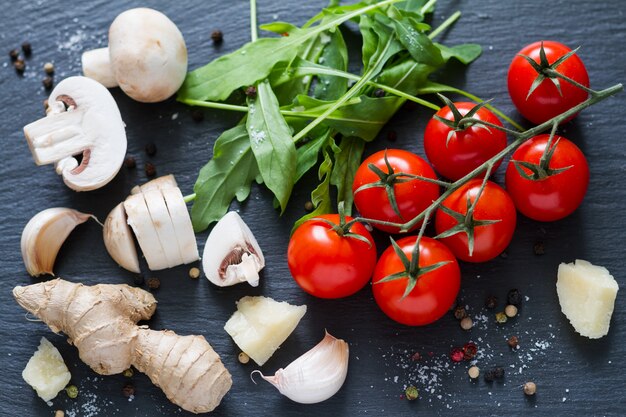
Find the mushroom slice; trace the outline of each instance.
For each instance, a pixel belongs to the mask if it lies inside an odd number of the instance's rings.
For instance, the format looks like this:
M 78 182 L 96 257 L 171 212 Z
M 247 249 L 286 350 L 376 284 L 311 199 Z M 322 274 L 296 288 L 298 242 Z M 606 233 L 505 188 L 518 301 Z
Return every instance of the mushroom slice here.
M 179 247 L 177 241 L 177 237 L 172 220 L 161 191 L 157 189 L 153 189 L 142 192 L 147 207 L 155 230 L 164 253 L 169 268 L 183 264 L 183 261 L 179 251 Z
M 115 77 L 111 67 L 109 52 L 109 48 L 100 48 L 92 50 L 83 53 L 81 59 L 83 70 L 85 76 L 99 82 L 106 87 L 109 88 L 117 87 L 119 85 Z
M 65 184 L 76 191 L 87 191 L 102 187 L 114 178 L 122 165 L 127 145 L 125 129 L 119 110 L 113 98 L 106 88 L 94 80 L 84 77 L 69 77 L 59 83 L 48 98 L 52 109 L 45 117 L 25 126 L 24 133 L 34 159 L 37 165 L 56 163 L 58 173 L 63 176 Z M 79 154 L 83 155 L 80 164 L 73 156 Z
M 199 260 L 199 255 L 195 235 L 187 207 L 182 194 L 178 187 L 164 187 L 160 189 L 166 204 L 174 227 L 179 249 L 183 263 L 187 264 Z
M 148 190 L 155 189 L 169 188 L 178 186 L 173 174 L 169 174 L 154 179 L 144 184 L 135 186 L 131 189 L 130 194 L 137 194 Z
M 76 226 L 85 222 L 92 216 L 69 208 L 56 207 L 43 210 L 30 219 L 22 232 L 21 241 L 21 253 L 28 273 L 32 276 L 38 276 L 44 274 L 53 274 L 53 267 L 58 253 L 62 245 L 71 232 Z
M 112 258 L 122 267 L 132 272 L 140 273 L 139 261 L 131 229 L 128 225 L 123 203 L 120 203 L 111 211 L 105 221 L 103 229 L 103 236 L 106 249 Z
M 224 216 L 215 226 L 208 237 L 203 253 L 203 266 L 207 279 L 218 286 L 229 286 L 241 282 L 248 281 L 251 285 L 257 287 L 259 280 L 258 272 L 264 267 L 265 263 L 261 249 L 249 228 L 240 217 L 238 213 L 231 211 Z
M 140 247 L 147 262 L 150 270 L 159 270 L 168 268 L 168 264 L 156 230 L 151 218 L 143 193 L 131 195 L 123 202 L 127 217 L 127 222 L 134 232 Z

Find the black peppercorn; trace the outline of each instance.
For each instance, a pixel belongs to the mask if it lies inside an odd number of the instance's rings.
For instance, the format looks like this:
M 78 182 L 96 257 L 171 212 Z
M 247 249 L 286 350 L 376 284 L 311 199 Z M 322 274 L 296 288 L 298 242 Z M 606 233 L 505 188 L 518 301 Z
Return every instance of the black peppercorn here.
M 17 59 L 13 64 L 15 69 L 19 74 L 23 74 L 25 70 L 25 61 L 22 59 Z
M 459 306 L 456 307 L 453 314 L 454 314 L 454 317 L 458 320 L 460 320 L 466 317 L 467 315 L 466 311 L 464 307 L 459 305 Z
M 384 90 L 379 88 L 374 91 L 374 96 L 378 98 L 381 98 L 385 96 L 385 92 Z
M 535 255 L 540 256 L 545 254 L 545 250 L 544 243 L 541 241 L 537 241 L 533 246 L 533 251 Z
M 495 367 L 493 370 L 495 379 L 500 380 L 504 378 L 505 371 L 504 370 L 502 367 Z
M 18 59 L 19 55 L 19 51 L 16 49 L 12 49 L 9 53 L 9 54 L 11 61 L 15 61 Z
M 23 42 L 21 46 L 23 52 L 25 56 L 30 56 L 32 52 L 32 47 L 30 43 L 28 42 Z
M 45 89 L 47 90 L 51 89 L 53 85 L 53 81 L 52 77 L 48 76 L 46 76 L 42 81 L 42 83 Z
M 495 308 L 497 305 L 497 299 L 495 296 L 491 295 L 487 297 L 485 301 L 485 308 L 490 310 Z
M 145 165 L 145 173 L 147 177 L 154 177 L 156 174 L 156 169 L 154 165 L 152 163 L 148 162 Z
M 248 86 L 245 90 L 245 95 L 251 98 L 256 98 L 257 92 L 257 90 L 255 86 Z
M 509 305 L 513 305 L 517 307 L 521 306 L 522 300 L 522 296 L 519 290 L 517 289 L 512 289 L 508 292 L 507 297 L 507 302 Z
M 519 340 L 517 336 L 511 336 L 507 341 L 508 345 L 513 349 L 516 349 L 519 345 Z
M 397 139 L 397 132 L 393 130 L 389 130 L 387 134 L 387 140 L 391 142 L 395 142 Z
M 132 396 L 134 396 L 135 392 L 134 386 L 132 384 L 126 383 L 128 384 L 125 384 L 122 390 L 122 394 L 126 397 L 128 398 Z
M 223 41 L 223 34 L 221 30 L 216 30 L 211 33 L 211 38 L 215 46 L 216 45 L 220 45 Z
M 124 161 L 124 166 L 129 169 L 134 169 L 136 166 L 136 161 L 134 157 L 132 156 L 127 156 Z
M 192 119 L 196 122 L 200 122 L 204 120 L 204 113 L 200 110 L 196 109 L 192 111 L 191 115 Z
M 313 211 L 315 207 L 311 201 L 306 201 L 304 205 L 304 209 L 308 212 L 309 212 Z
M 154 278 L 149 278 L 146 283 L 149 289 L 155 290 L 159 288 L 160 286 L 160 280 L 157 278 L 156 278 L 152 277 Z
M 494 370 L 488 370 L 483 374 L 485 382 L 493 382 L 495 378 L 495 374 Z
M 147 143 L 149 144 L 145 145 L 145 151 L 148 156 L 152 156 L 156 155 L 157 151 L 157 148 L 155 144 L 153 143 Z

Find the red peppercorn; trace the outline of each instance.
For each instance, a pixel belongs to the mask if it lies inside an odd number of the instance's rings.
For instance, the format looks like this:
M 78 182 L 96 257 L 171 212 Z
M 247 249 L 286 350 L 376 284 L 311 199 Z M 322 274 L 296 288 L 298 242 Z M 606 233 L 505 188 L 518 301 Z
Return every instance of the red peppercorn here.
M 415 352 L 411 357 L 411 360 L 415 361 L 419 361 L 421 358 L 421 356 L 419 352 Z
M 464 352 L 462 348 L 456 347 L 452 349 L 450 353 L 450 357 L 453 362 L 461 362 L 464 358 Z

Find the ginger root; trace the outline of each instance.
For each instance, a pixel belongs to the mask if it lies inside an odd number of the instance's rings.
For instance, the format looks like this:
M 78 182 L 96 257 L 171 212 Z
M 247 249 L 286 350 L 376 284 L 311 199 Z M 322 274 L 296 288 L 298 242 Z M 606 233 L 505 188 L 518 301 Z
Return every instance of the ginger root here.
M 169 400 L 188 411 L 199 413 L 212 411 L 220 402 L 232 385 L 231 376 L 217 354 L 202 336 L 180 336 L 171 331 L 155 331 L 143 326 L 136 326 L 137 321 L 149 319 L 155 311 L 157 302 L 151 293 L 125 285 L 100 284 L 91 287 L 58 279 L 13 289 L 14 298 L 25 309 L 42 320 L 56 333 L 61 331 L 69 337 L 68 342 L 78 348 L 80 359 L 101 375 L 109 375 L 121 373 L 132 365 L 149 377 L 153 383 L 161 388 Z

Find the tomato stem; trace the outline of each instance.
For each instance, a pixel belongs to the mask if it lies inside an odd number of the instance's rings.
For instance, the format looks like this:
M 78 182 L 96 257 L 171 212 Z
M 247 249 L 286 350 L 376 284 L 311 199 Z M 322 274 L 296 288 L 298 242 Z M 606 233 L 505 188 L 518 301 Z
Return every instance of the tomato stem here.
M 551 128 L 555 131 L 555 127 L 567 119 L 585 109 L 618 93 L 623 91 L 623 85 L 619 83 L 608 88 L 598 91 L 594 91 L 587 100 L 556 116 L 543 123 L 522 132 L 515 132 L 505 128 L 483 121 L 470 118 L 474 123 L 481 123 L 491 127 L 506 131 L 515 137 L 514 141 L 510 143 L 507 147 L 468 174 L 451 184 L 432 204 L 419 214 L 412 219 L 404 223 L 397 223 L 359 217 L 355 220 L 399 228 L 401 233 L 405 233 L 421 221 L 423 221 L 418 237 L 418 241 L 424 233 L 426 224 L 432 213 L 445 199 L 455 191 L 471 180 L 484 172 L 490 172 L 499 161 L 526 141 L 535 136 Z

